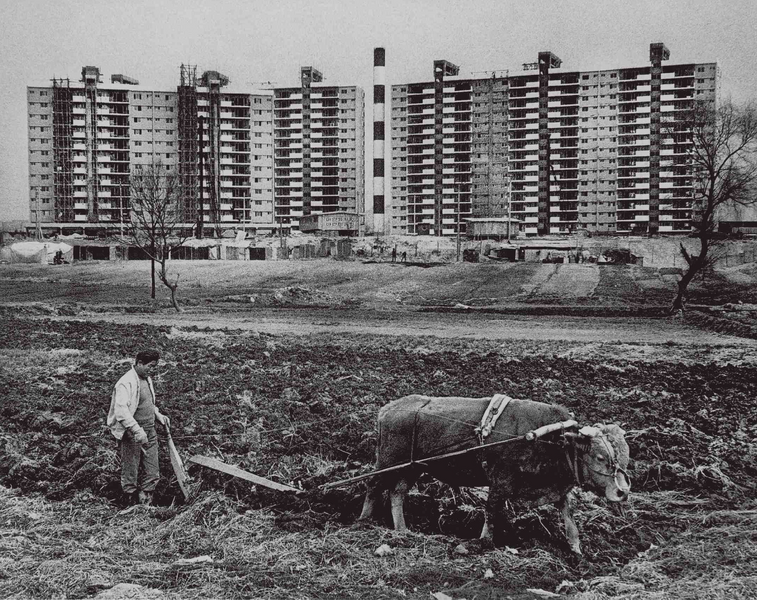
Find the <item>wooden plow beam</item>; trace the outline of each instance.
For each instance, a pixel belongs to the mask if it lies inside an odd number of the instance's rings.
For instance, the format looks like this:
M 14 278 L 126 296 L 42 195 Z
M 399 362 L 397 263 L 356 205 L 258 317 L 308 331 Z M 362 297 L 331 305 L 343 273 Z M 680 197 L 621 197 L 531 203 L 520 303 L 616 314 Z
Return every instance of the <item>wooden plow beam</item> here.
M 283 484 L 255 475 L 249 472 L 216 459 L 200 455 L 196 455 L 187 460 L 188 463 L 194 463 L 250 482 L 276 491 L 300 493 L 302 490 Z

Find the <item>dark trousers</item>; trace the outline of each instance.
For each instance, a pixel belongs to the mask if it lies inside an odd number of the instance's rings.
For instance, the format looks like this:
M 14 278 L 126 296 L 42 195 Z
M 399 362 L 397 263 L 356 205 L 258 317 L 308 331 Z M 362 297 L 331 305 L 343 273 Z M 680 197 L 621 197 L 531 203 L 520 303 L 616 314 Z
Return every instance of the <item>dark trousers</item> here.
M 144 445 L 135 443 L 131 431 L 126 431 L 119 443 L 119 455 L 121 466 L 121 486 L 124 493 L 130 494 L 139 491 L 154 492 L 160 477 L 158 454 L 158 441 L 155 427 L 149 427 L 144 429 L 148 437 L 148 442 Z

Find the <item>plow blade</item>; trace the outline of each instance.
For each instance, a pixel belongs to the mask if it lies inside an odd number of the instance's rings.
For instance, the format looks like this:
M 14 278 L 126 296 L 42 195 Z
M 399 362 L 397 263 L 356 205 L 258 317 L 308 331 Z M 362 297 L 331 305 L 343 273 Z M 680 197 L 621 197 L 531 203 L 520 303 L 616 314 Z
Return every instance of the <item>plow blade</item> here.
M 167 437 L 170 460 L 180 488 L 186 500 L 189 500 L 190 494 L 190 489 L 188 483 L 189 479 L 187 475 L 181 458 L 175 446 L 169 430 L 167 428 Z

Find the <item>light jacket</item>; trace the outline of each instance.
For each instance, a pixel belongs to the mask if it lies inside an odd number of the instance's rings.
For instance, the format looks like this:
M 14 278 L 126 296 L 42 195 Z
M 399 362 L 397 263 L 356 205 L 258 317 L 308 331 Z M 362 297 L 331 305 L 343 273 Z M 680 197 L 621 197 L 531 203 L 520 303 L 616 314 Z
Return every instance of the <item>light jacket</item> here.
M 114 437 L 120 440 L 127 429 L 137 433 L 142 429 L 133 417 L 139 404 L 139 377 L 134 367 L 121 377 L 114 387 L 106 423 Z M 156 398 L 151 378 L 147 377 L 147 381 L 154 400 Z M 163 417 L 155 405 L 155 418 Z

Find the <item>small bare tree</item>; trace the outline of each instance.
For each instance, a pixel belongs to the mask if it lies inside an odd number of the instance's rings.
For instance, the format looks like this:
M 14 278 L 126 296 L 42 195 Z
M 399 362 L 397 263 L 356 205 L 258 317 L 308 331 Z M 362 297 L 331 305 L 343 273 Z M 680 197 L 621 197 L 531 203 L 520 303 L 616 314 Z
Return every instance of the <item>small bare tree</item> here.
M 667 122 L 665 132 L 673 138 L 674 143 L 685 142 L 686 166 L 691 174 L 693 187 L 692 204 L 692 217 L 693 235 L 699 242 L 699 254 L 693 255 L 681 242 L 680 251 L 686 263 L 686 269 L 678 283 L 678 289 L 671 308 L 672 313 L 683 309 L 688 286 L 698 273 L 702 273 L 713 263 L 714 255 L 713 250 L 719 242 L 715 230 L 719 213 L 731 205 L 757 205 L 755 186 L 757 182 L 757 110 L 754 105 L 738 106 L 728 101 L 717 107 L 712 101 L 694 102 L 690 109 L 674 121 Z
M 158 162 L 148 165 L 139 165 L 131 172 L 131 210 L 130 231 L 132 242 L 149 256 L 153 265 L 158 264 L 158 278 L 171 292 L 171 302 L 176 311 L 181 311 L 177 298 L 177 292 L 179 276 L 169 279 L 167 260 L 191 235 L 191 228 L 185 226 L 185 210 L 187 197 L 191 197 L 191 190 L 186 190 L 178 171 L 174 171 Z

